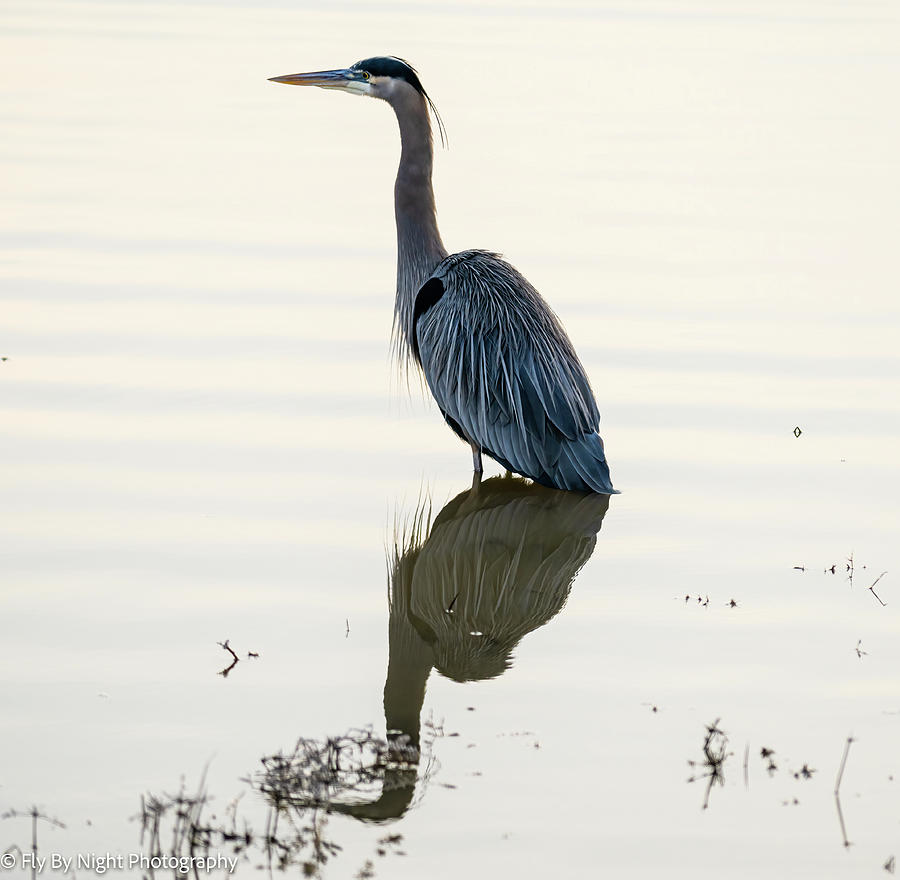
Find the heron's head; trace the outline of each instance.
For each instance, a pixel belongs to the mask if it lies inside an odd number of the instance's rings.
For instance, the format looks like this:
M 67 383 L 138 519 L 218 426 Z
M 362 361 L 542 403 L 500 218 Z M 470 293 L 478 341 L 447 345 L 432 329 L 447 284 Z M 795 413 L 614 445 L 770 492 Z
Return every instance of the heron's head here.
M 434 115 L 443 142 L 445 138 L 444 126 L 436 108 L 424 88 L 415 69 L 405 60 L 392 56 L 378 56 L 358 61 L 349 68 L 271 77 L 270 81 L 292 85 L 313 86 L 344 91 L 356 95 L 363 95 L 385 100 L 398 110 L 405 103 L 411 101 L 424 102 Z

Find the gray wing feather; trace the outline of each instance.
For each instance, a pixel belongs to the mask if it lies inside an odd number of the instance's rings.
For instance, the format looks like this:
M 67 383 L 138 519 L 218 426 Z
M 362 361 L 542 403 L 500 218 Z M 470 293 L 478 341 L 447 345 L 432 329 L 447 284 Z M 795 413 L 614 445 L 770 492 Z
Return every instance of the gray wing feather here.
M 414 329 L 420 361 L 427 382 L 440 408 L 460 426 L 466 437 L 507 468 L 555 488 L 613 493 L 601 438 L 598 434 L 599 414 L 588 379 L 560 323 L 534 288 L 514 268 L 492 253 L 469 251 L 448 257 L 440 263 L 429 280 L 438 279 L 444 287 L 443 295 L 418 315 Z

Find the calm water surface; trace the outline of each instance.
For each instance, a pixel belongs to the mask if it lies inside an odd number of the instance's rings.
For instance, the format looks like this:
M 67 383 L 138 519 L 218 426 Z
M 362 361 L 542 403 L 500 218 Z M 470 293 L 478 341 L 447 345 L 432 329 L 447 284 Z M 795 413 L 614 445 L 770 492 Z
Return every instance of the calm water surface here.
M 319 852 L 323 877 L 353 877 L 370 859 L 378 877 L 881 877 L 900 854 L 900 516 L 900 370 L 897 241 L 900 41 L 895 3 L 653 2 L 395 4 L 6 2 L 0 11 L 0 152 L 5 210 L 0 215 L 0 436 L 3 659 L 0 665 L 0 844 L 22 877 L 37 806 L 38 832 L 39 855 L 145 855 L 153 847 L 138 814 L 156 799 L 163 852 L 178 838 L 172 796 L 208 792 L 198 823 L 266 831 L 265 770 L 280 767 L 294 801 L 275 833 L 293 876 Z M 268 84 L 267 76 L 339 66 L 387 51 L 412 60 L 448 125 L 451 149 L 437 154 L 435 185 L 444 240 L 453 251 L 477 245 L 501 251 L 539 287 L 567 326 L 596 389 L 618 497 L 586 500 L 493 480 L 477 498 L 469 494 L 469 456 L 421 393 L 398 379 L 388 357 L 394 277 L 392 182 L 399 148 L 395 122 L 383 104 Z M 292 752 L 357 729 L 362 753 L 349 746 L 330 777 L 340 808 L 310 832 L 309 769 L 328 755 Z M 236 871 L 250 877 L 269 857 L 257 836 Z M 392 736 L 386 754 L 376 742 L 398 727 L 423 751 L 417 764 Z M 839 806 L 833 790 L 849 736 Z

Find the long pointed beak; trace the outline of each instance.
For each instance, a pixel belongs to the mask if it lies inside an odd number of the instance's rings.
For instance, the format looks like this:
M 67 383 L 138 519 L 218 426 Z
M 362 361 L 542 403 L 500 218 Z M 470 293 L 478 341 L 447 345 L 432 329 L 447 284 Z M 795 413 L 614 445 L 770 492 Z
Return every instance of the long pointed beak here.
M 280 76 L 269 78 L 269 81 L 292 85 L 307 86 L 316 86 L 324 88 L 346 89 L 359 80 L 360 76 L 358 71 L 347 69 L 341 69 Z

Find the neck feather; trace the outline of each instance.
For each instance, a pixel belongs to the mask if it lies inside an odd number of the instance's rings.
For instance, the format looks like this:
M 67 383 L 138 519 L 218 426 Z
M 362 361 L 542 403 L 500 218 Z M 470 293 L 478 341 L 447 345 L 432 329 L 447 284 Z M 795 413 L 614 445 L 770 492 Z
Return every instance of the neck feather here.
M 394 337 L 395 348 L 404 361 L 408 355 L 414 329 L 412 319 L 415 300 L 418 291 L 442 259 L 447 256 L 438 228 L 432 182 L 433 148 L 427 107 L 423 96 L 410 87 L 397 91 L 390 101 L 397 115 L 401 138 L 401 156 L 395 186 L 395 213 L 397 229 L 398 253 Z

